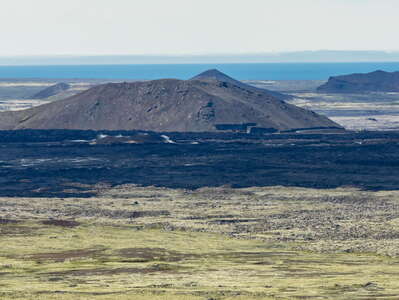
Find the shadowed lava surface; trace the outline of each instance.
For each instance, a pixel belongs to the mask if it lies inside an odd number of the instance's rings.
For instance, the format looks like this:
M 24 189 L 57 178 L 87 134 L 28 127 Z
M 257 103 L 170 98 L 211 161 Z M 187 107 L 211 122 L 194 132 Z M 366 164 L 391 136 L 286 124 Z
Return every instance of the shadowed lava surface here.
M 194 189 L 203 187 L 228 185 L 234 187 L 267 186 L 279 185 L 318 188 L 333 188 L 341 186 L 354 186 L 366 189 L 397 189 L 399 185 L 399 132 L 371 132 L 336 134 L 282 134 L 258 136 L 243 134 L 220 134 L 208 133 L 198 134 L 168 133 L 168 137 L 177 143 L 163 144 L 155 143 L 129 144 L 91 145 L 84 141 L 95 138 L 100 132 L 90 131 L 65 131 L 61 130 L 43 131 L 27 130 L 29 131 L 0 131 L 0 196 L 75 197 L 89 197 L 95 194 L 101 186 L 113 186 L 127 183 L 148 186 Z M 101 132 L 111 135 L 131 135 L 131 132 Z

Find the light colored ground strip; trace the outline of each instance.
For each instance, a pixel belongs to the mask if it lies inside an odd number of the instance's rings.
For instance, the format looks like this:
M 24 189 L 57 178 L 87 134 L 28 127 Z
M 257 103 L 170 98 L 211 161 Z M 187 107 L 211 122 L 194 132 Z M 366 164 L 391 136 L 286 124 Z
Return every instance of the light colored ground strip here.
M 48 82 L 50 83 L 42 82 L 0 82 L 0 87 L 45 87 L 43 88 L 48 87 L 54 85 L 55 83 Z
M 378 115 L 374 116 L 370 115 L 368 116 L 364 116 L 356 117 L 358 116 L 340 117 L 331 117 L 332 120 L 338 123 L 348 129 L 353 130 L 399 130 L 399 115 Z
M 27 109 L 44 104 L 49 103 L 49 101 L 39 100 L 35 100 L 25 99 L 23 100 L 17 99 L 14 100 L 0 101 L 0 111 L 15 111 Z
M 389 109 L 399 111 L 399 101 L 391 102 L 378 102 L 374 103 L 368 102 L 323 102 L 325 101 L 316 102 L 310 101 L 306 99 L 296 99 L 289 102 L 295 105 L 303 107 L 310 107 L 313 109 L 320 109 L 343 110 L 385 110 Z
M 398 93 L 381 93 L 359 94 L 327 94 L 305 93 L 297 93 L 295 98 L 289 102 L 292 104 L 324 114 L 334 121 L 350 130 L 399 130 L 399 104 Z

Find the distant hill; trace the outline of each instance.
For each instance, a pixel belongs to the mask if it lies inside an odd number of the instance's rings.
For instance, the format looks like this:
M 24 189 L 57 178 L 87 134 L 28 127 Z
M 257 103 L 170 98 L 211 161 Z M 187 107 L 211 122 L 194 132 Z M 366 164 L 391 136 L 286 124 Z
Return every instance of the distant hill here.
M 321 92 L 334 93 L 357 93 L 374 91 L 387 92 L 399 92 L 399 72 L 387 72 L 379 70 L 374 72 L 363 74 L 359 73 L 347 75 L 331 77 L 329 78 L 328 82 L 320 86 L 317 91 Z
M 193 80 L 216 80 L 224 82 L 227 82 L 232 84 L 238 86 L 248 89 L 256 90 L 260 90 L 265 93 L 270 95 L 280 100 L 289 100 L 293 98 L 293 96 L 274 91 L 272 91 L 265 89 L 260 88 L 249 85 L 235 79 L 234 79 L 227 75 L 221 72 L 216 69 L 212 69 L 204 72 L 190 79 Z
M 110 83 L 97 86 L 69 98 L 22 111 L 0 113 L 0 129 L 81 129 L 104 130 L 142 130 L 164 132 L 200 132 L 224 130 L 233 130 L 244 131 L 249 127 L 256 127 L 258 131 L 291 130 L 297 128 L 311 128 L 340 127 L 336 123 L 311 111 L 300 108 L 275 98 L 263 90 L 246 85 L 234 80 L 227 82 L 225 75 L 217 73 L 222 80 L 197 76 L 191 80 L 164 79 L 151 81 L 124 83 Z
M 35 99 L 45 99 L 56 95 L 60 93 L 70 89 L 71 87 L 68 83 L 64 83 L 62 82 L 51 86 L 37 93 L 30 98 Z

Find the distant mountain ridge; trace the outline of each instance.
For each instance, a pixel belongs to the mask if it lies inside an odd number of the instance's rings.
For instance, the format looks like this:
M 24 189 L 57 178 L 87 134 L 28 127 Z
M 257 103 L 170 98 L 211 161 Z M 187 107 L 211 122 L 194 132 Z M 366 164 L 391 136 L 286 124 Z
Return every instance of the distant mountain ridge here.
M 380 70 L 369 73 L 357 73 L 348 75 L 336 76 L 329 78 L 328 82 L 322 85 L 317 89 L 319 92 L 340 93 L 348 93 L 371 92 L 399 92 L 399 72 L 387 72 Z
M 69 98 L 22 111 L 0 113 L 0 129 L 58 129 L 123 130 L 141 130 L 163 132 L 213 132 L 218 131 L 220 127 L 235 130 L 247 126 L 268 130 L 291 130 L 297 128 L 336 128 L 341 127 L 326 117 L 287 103 L 274 97 L 262 90 L 236 81 L 228 82 L 206 77 L 201 79 L 197 76 L 190 80 L 164 79 L 149 81 L 125 83 L 110 83 L 97 86 Z M 225 79 L 227 75 L 211 72 Z
M 45 99 L 58 94 L 71 88 L 71 85 L 67 83 L 61 82 L 46 88 L 43 90 L 37 93 L 30 98 L 34 99 Z

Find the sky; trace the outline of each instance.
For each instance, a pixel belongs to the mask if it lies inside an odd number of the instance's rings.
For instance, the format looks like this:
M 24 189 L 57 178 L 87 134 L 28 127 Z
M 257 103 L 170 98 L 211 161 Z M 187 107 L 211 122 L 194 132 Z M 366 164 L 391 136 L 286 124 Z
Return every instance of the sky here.
M 0 56 L 59 55 L 160 55 L 265 53 L 310 50 L 372 50 L 395 51 L 399 50 L 398 30 L 399 26 L 399 0 L 0 0 Z

